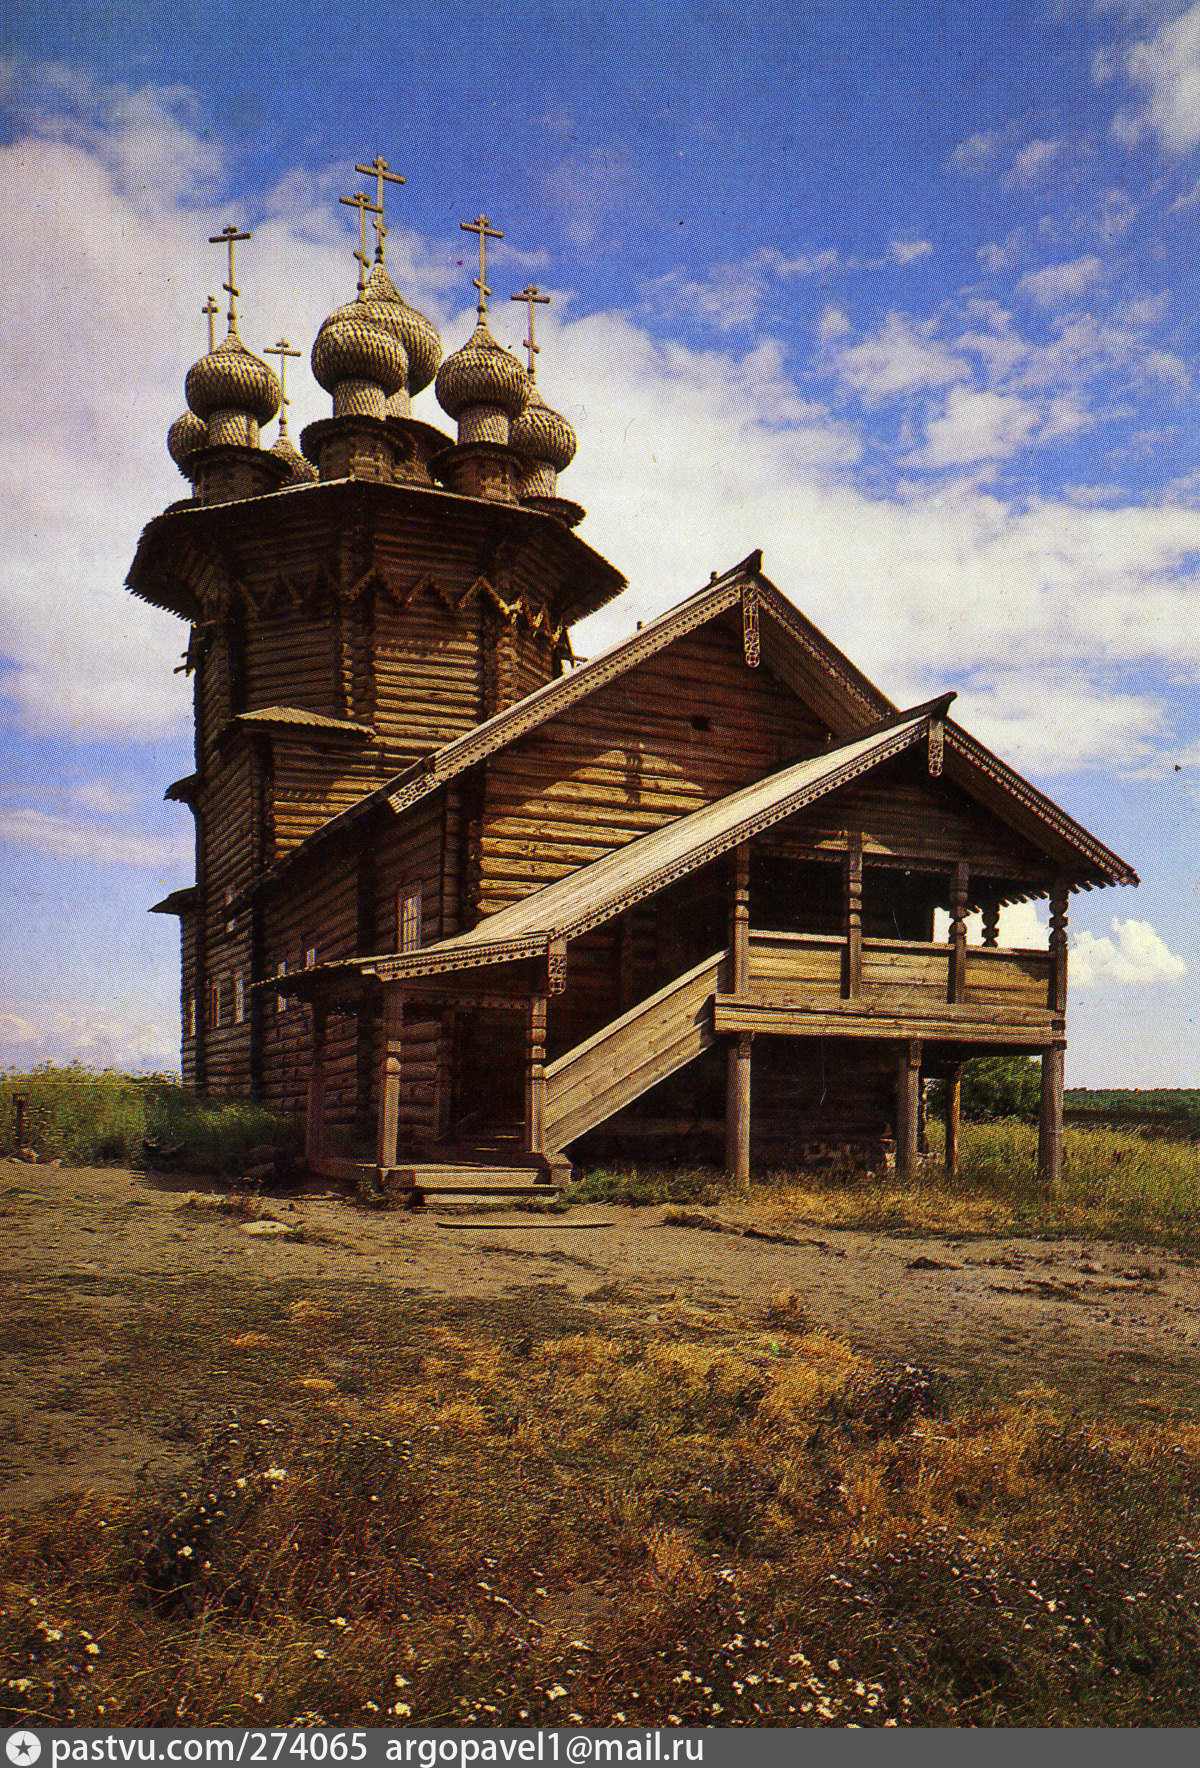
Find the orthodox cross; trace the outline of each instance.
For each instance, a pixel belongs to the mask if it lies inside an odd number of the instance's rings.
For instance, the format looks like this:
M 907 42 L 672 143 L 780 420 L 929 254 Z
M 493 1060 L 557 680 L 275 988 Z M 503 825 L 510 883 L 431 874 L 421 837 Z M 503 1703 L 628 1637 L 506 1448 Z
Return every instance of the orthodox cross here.
M 209 237 L 209 243 L 217 244 L 226 243 L 228 250 L 228 281 L 221 285 L 230 295 L 228 317 L 230 332 L 236 334 L 236 298 L 240 292 L 235 284 L 234 263 L 234 252 L 235 242 L 251 240 L 252 234 L 247 231 L 241 231 L 232 223 L 227 225 L 219 235 Z
M 279 437 L 281 441 L 287 437 L 287 408 L 290 402 L 286 393 L 286 358 L 298 358 L 302 355 L 301 351 L 290 346 L 285 337 L 281 337 L 273 348 L 263 350 L 264 355 L 277 355 L 281 361 L 279 375 L 281 390 L 281 402 L 279 418 Z
M 474 285 L 479 292 L 478 312 L 481 319 L 486 316 L 488 295 L 492 292 L 486 283 L 486 243 L 488 238 L 500 239 L 504 237 L 503 233 L 492 228 L 487 217 L 481 214 L 473 223 L 460 223 L 461 230 L 477 232 L 479 239 L 480 267 L 479 277 L 474 280 Z
M 391 171 L 386 161 L 379 154 L 370 165 L 356 164 L 355 169 L 363 177 L 375 176 L 377 183 L 376 207 L 373 211 L 377 217 L 374 223 L 376 235 L 375 262 L 383 264 L 385 254 L 384 241 L 387 231 L 384 218 L 385 181 L 404 185 L 406 178 Z
M 511 296 L 511 300 L 526 303 L 528 307 L 528 335 L 524 345 L 528 352 L 528 376 L 531 381 L 535 379 L 535 357 L 541 351 L 535 340 L 534 309 L 536 304 L 551 304 L 551 297 L 547 294 L 541 293 L 535 285 L 529 284 L 524 290 Z
M 359 216 L 359 247 L 354 255 L 360 267 L 357 287 L 360 297 L 365 291 L 368 260 L 366 249 L 366 213 L 379 214 L 379 210 L 371 204 L 365 194 L 360 191 L 352 197 L 340 197 L 338 202 L 357 209 Z
M 206 304 L 200 311 L 207 317 L 208 325 L 209 353 L 212 354 L 215 349 L 215 332 L 214 325 L 215 317 L 219 310 L 214 298 L 210 292 Z

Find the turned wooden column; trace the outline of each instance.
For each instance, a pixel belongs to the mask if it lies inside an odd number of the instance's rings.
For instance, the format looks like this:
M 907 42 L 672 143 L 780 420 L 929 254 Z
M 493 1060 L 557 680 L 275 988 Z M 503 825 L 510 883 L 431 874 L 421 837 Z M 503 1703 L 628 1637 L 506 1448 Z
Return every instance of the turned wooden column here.
M 844 864 L 844 913 L 846 948 L 843 984 L 843 997 L 849 999 L 860 997 L 862 984 L 863 843 L 861 834 L 855 833 L 849 837 L 847 854 Z
M 726 1173 L 743 1189 L 748 1189 L 750 1178 L 751 1095 L 752 1033 L 742 1033 L 730 1047 L 727 1063 L 726 1123 Z M 742 844 L 735 852 L 734 890 L 730 929 L 730 990 L 736 997 L 744 998 L 749 992 L 749 844 Z
M 950 963 L 947 994 L 948 1003 L 961 1004 L 965 997 L 966 957 L 966 921 L 968 902 L 969 872 L 967 862 L 959 861 L 956 865 L 952 880 L 950 896 Z
M 898 1177 L 911 1178 L 917 1171 L 920 1112 L 920 1075 L 922 1047 L 919 1040 L 907 1040 L 899 1046 L 896 1087 L 896 1172 Z
M 951 1068 L 945 1084 L 945 1168 L 948 1176 L 953 1177 L 957 1174 L 960 1150 L 961 1089 L 963 1064 L 959 1062 Z
M 305 1150 L 307 1164 L 312 1171 L 319 1171 L 324 1161 L 325 1145 L 326 1046 L 327 1012 L 324 1002 L 314 1001 L 312 1007 L 312 1045 L 307 1108 Z
M 379 1079 L 377 1162 L 381 1176 L 397 1164 L 397 1150 L 399 1130 L 404 1005 L 402 997 L 390 986 L 384 993 Z
M 1039 1122 L 1038 1175 L 1041 1182 L 1054 1183 L 1061 1179 L 1063 1144 L 1063 1105 L 1065 1046 L 1059 1043 L 1043 1049 Z M 1048 1006 L 1055 1014 L 1065 1014 L 1067 997 L 1068 887 L 1060 882 L 1050 896 L 1050 975 L 1048 985 Z
M 546 1153 L 546 1083 L 545 1070 L 547 1003 L 545 996 L 535 996 L 530 999 L 527 1012 L 526 1037 L 525 1126 L 525 1147 L 528 1154 L 540 1157 Z
M 982 942 L 985 947 L 996 948 L 999 944 L 999 927 L 1000 905 L 998 899 L 993 897 L 985 901 L 982 910 Z

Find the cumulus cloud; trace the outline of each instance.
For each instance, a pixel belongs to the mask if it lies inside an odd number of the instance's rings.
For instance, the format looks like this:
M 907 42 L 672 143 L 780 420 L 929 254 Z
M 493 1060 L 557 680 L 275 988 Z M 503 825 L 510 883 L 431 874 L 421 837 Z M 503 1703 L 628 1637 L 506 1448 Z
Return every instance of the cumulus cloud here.
M 874 332 L 859 343 L 843 345 L 836 353 L 835 366 L 839 377 L 871 404 L 904 395 L 943 386 L 969 375 L 969 364 L 939 337 L 937 320 L 922 321 L 892 311 Z
M 1037 182 L 1061 156 L 1063 143 L 1054 139 L 1034 139 L 1025 145 L 1016 155 L 1011 166 L 1005 176 L 1005 184 L 1011 188 L 1029 186 Z
M 708 350 L 673 342 L 663 316 L 579 312 L 568 298 L 540 326 L 545 397 L 575 422 L 582 446 L 563 489 L 590 507 L 583 535 L 626 569 L 635 588 L 577 635 L 584 654 L 765 542 L 768 572 L 891 692 L 924 688 L 910 656 L 940 685 L 965 679 L 989 734 L 1021 765 L 1042 754 L 1046 681 L 1066 666 L 1081 697 L 1065 754 L 1075 766 L 1134 753 L 1147 766 L 1154 746 L 1172 740 L 1166 713 L 1152 694 L 1126 692 L 1119 670 L 1145 664 L 1200 668 L 1200 516 L 1184 505 L 1158 509 L 1113 497 L 1108 507 L 998 494 L 981 481 L 987 468 L 1087 424 L 1094 394 L 1152 375 L 1177 388 L 1182 365 L 1155 341 L 1156 312 L 1067 313 L 1031 340 L 1002 304 L 970 298 L 931 317 L 897 312 L 859 334 L 841 302 L 826 303 L 808 362 L 770 338 L 738 348 L 731 325 Z M 181 408 L 183 371 L 202 347 L 201 301 L 222 270 L 206 238 L 230 218 L 212 193 L 225 161 L 197 123 L 191 147 L 176 140 L 190 113 L 183 97 L 149 93 L 107 105 L 90 97 L 78 125 L 31 125 L 0 154 L 9 200 L 9 256 L 26 268 L 6 282 L 0 354 L 10 413 L 0 445 L 0 536 L 6 567 L 0 694 L 26 729 L 135 737 L 188 728 L 189 684 L 171 673 L 187 635 L 180 623 L 136 603 L 121 587 L 139 526 L 185 489 L 164 451 L 165 430 Z M 259 201 L 241 273 L 246 341 L 258 349 L 283 332 L 303 345 L 353 285 L 347 220 L 327 179 L 295 170 Z M 387 256 L 404 291 L 440 324 L 452 349 L 473 321 L 446 246 L 392 227 Z M 757 253 L 752 266 L 765 285 L 824 274 L 837 260 L 820 251 Z M 145 131 L 156 127 L 184 170 L 153 197 L 132 179 L 135 158 L 158 164 Z M 71 818 L 25 818 L 20 835 L 49 852 L 95 840 Z M 302 361 L 290 379 L 293 429 L 329 410 Z M 733 289 L 718 276 L 706 285 L 717 316 L 736 317 Z M 881 438 L 890 403 L 904 413 L 888 458 Z M 927 256 L 915 239 L 891 247 L 894 263 Z M 56 304 L 27 302 L 27 286 L 56 286 Z M 519 342 L 519 320 L 500 310 L 501 341 Z M 971 153 L 1007 153 L 1019 144 L 1009 138 Z M 446 426 L 427 393 L 420 414 Z M 920 465 L 941 475 L 931 487 L 915 478 Z M 692 298 L 680 278 L 665 292 Z
M 1164 148 L 1176 155 L 1188 154 L 1200 141 L 1200 2 L 1162 23 L 1153 35 L 1131 44 L 1125 55 L 1124 72 L 1135 93 L 1134 101 L 1118 113 L 1112 129 L 1118 140 L 1131 145 L 1152 133 Z
M 103 864 L 155 869 L 186 866 L 193 856 L 193 844 L 181 834 L 177 836 L 152 835 L 105 825 L 87 824 L 25 806 L 9 810 L 0 809 L 0 840 L 21 848 L 65 860 L 93 860 Z
M 1080 301 L 1093 289 L 1102 276 L 1103 268 L 1101 260 L 1096 255 L 1087 255 L 1071 262 L 1054 265 L 1037 272 L 1028 273 L 1019 280 L 1018 289 L 1042 306 L 1050 308 Z
M 160 1023 L 131 1011 L 114 1013 L 100 1008 L 94 1013 L 65 1012 L 42 1006 L 28 1006 L 19 1014 L 0 1014 L 0 1070 L 11 1065 L 27 1070 L 47 1061 L 59 1063 L 81 1062 L 85 1067 L 101 1070 L 109 1067 L 128 1072 L 177 1072 L 179 1064 L 178 1025 Z
M 1070 958 L 1070 982 L 1072 987 L 1087 989 L 1107 984 L 1142 985 L 1176 982 L 1187 976 L 1188 970 L 1184 960 L 1172 952 L 1148 921 L 1114 918 L 1111 922 L 1112 937 L 1094 935 L 1084 930 L 1074 938 Z

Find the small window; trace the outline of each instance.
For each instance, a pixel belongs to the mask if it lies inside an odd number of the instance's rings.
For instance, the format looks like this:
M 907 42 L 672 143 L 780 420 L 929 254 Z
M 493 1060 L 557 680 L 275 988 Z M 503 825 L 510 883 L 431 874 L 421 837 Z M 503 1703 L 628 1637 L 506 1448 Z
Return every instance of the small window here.
M 315 946 L 307 949 L 305 959 L 305 969 L 312 969 L 316 967 L 317 961 L 317 949 Z
M 239 1025 L 243 1024 L 245 1020 L 245 988 L 243 975 L 239 973 L 235 976 L 234 987 L 234 1009 L 235 1023 Z
M 276 1010 L 280 1012 L 284 1011 L 289 1003 L 283 992 L 278 992 L 276 996 Z M 287 960 L 280 960 L 277 966 L 276 975 L 281 978 L 287 974 Z
M 419 891 L 400 899 L 399 908 L 398 947 L 401 952 L 408 952 L 418 950 L 422 942 L 422 897 Z
M 186 1010 L 186 1036 L 191 1039 L 195 1039 L 197 1014 L 196 1007 L 196 997 L 194 993 L 188 996 Z
M 690 720 L 692 729 L 698 732 L 707 732 L 711 730 L 711 717 L 707 715 L 693 715 Z
M 215 978 L 211 985 L 211 1009 L 210 1024 L 212 1029 L 219 1029 L 221 1021 L 221 979 Z

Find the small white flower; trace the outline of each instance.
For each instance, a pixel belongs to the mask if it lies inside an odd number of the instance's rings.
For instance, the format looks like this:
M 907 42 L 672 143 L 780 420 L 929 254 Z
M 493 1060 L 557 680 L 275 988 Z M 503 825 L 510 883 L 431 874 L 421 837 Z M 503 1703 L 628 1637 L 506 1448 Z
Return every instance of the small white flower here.
M 324 1648 L 314 1648 L 314 1657 L 321 1660 L 327 1659 L 329 1654 Z
M 555 1683 L 546 1690 L 547 1699 L 556 1700 L 565 1697 L 567 1691 L 562 1685 Z
M 178 1556 L 187 1559 L 193 1558 L 193 1548 L 189 1545 L 184 1545 L 178 1549 Z
M 288 1476 L 287 1470 L 273 1466 L 265 1469 L 261 1476 L 264 1481 L 277 1484 L 286 1480 Z
M 405 1688 L 410 1686 L 409 1680 L 400 1674 L 394 1675 L 394 1686 L 397 1688 Z
M 397 1702 L 392 1709 L 394 1716 L 403 1718 L 411 1716 L 411 1706 L 405 1703 Z
M 8 1680 L 8 1686 L 18 1692 L 23 1693 L 28 1691 L 32 1685 L 30 1679 L 25 1677 Z
M 85 1648 L 86 1654 L 97 1658 L 100 1654 L 100 1646 L 93 1641 L 87 1644 Z

